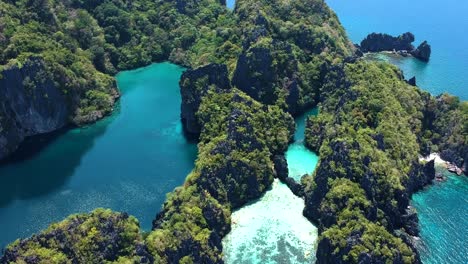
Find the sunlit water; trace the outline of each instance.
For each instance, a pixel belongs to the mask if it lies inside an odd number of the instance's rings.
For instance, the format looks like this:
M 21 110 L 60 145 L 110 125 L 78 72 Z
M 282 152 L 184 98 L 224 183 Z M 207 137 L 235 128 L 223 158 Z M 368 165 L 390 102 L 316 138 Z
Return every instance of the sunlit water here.
M 226 263 L 243 263 L 247 264 L 254 263 L 312 263 L 315 259 L 315 242 L 317 238 L 317 230 L 302 214 L 304 207 L 304 200 L 294 195 L 286 185 L 275 179 L 271 188 L 261 199 L 243 207 L 232 214 L 232 230 L 223 240 L 223 248 Z
M 392 1 L 382 0 L 358 0 L 354 1 L 332 0 L 327 0 L 328 4 L 335 10 L 353 42 L 359 43 L 370 32 L 383 32 L 395 35 L 408 31 L 413 32 L 417 37 L 416 46 L 423 40 L 428 40 L 432 47 L 432 55 L 428 64 L 413 58 L 405 58 L 393 55 L 377 54 L 372 55 L 373 59 L 387 61 L 398 66 L 404 71 L 406 78 L 416 76 L 419 87 L 430 92 L 435 95 L 446 92 L 459 96 L 464 100 L 468 100 L 468 36 L 466 32 L 468 25 L 468 1 L 450 0 L 443 1 L 429 0 L 396 0 Z M 468 189 L 466 176 L 459 177 L 452 174 L 447 182 L 439 183 L 429 187 L 413 196 L 413 203 L 419 213 L 422 243 L 424 247 L 420 250 L 423 263 L 468 263 L 468 219 Z
M 446 182 L 436 183 L 422 191 L 413 195 L 412 203 L 418 211 L 419 218 L 421 225 L 421 236 L 423 243 L 420 251 L 423 262 L 427 264 L 452 263 L 467 263 L 468 259 L 468 248 L 466 244 L 468 240 L 468 230 L 467 226 L 468 208 L 468 180 L 467 176 L 458 176 L 448 172 L 444 169 L 438 168 L 436 169 L 448 177 Z
M 193 167 L 197 152 L 196 144 L 188 142 L 183 135 L 180 120 L 180 93 L 178 84 L 183 68 L 167 63 L 161 63 L 133 71 L 123 72 L 117 76 L 118 85 L 122 93 L 122 97 L 116 110 L 113 115 L 89 127 L 70 130 L 59 136 L 38 150 L 32 151 L 37 144 L 23 148 L 18 155 L 16 162 L 0 166 L 0 248 L 20 237 L 26 237 L 47 227 L 50 223 L 61 220 L 70 214 L 90 211 L 98 207 L 104 207 L 119 211 L 124 211 L 136 216 L 145 230 L 150 229 L 152 220 L 160 209 L 165 199 L 165 195 L 181 184 Z
M 302 214 L 304 207 L 304 200 L 294 195 L 288 187 L 276 179 L 271 187 L 262 198 L 233 212 L 232 217 L 232 230 L 223 240 L 223 248 L 226 263 L 243 263 L 247 264 L 254 263 L 295 263 L 299 264 L 306 263 L 313 263 L 315 259 L 317 228 L 310 223 Z M 297 118 L 296 123 L 297 128 L 295 136 L 295 142 L 291 144 L 286 154 L 289 172 L 289 176 L 299 181 L 302 175 L 313 173 L 319 159 L 316 154 L 306 149 L 303 144 L 306 116 L 316 115 L 318 110 L 314 109 Z
M 296 118 L 296 123 L 295 142 L 290 145 L 285 155 L 288 163 L 288 171 L 289 177 L 294 178 L 296 182 L 300 182 L 301 177 L 306 174 L 311 174 L 315 169 L 317 165 L 319 158 L 317 154 L 307 149 L 304 145 L 304 135 L 307 117 L 313 115 L 318 115 L 318 107 L 311 110 Z
M 435 0 L 391 0 L 357 0 L 353 1 L 337 0 L 326 0 L 327 4 L 336 12 L 353 43 L 360 43 L 369 33 L 379 32 L 398 35 L 408 31 L 414 33 L 416 37 L 415 46 L 419 45 L 423 40 L 427 40 L 432 47 L 432 54 L 429 63 L 422 62 L 413 58 L 390 58 L 389 61 L 397 65 L 404 71 L 406 79 L 416 75 L 419 86 L 435 95 L 446 92 L 459 96 L 464 100 L 468 100 L 468 79 L 466 74 L 468 70 L 468 35 L 465 31 L 468 27 L 468 1 L 452 0 L 439 1 Z

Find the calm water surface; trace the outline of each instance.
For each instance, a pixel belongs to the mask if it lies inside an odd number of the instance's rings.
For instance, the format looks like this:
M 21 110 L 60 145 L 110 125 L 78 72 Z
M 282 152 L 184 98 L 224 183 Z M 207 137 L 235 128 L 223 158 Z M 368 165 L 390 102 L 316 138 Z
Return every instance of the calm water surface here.
M 197 152 L 196 144 L 188 142 L 183 135 L 179 118 L 181 101 L 178 83 L 183 68 L 167 63 L 160 63 L 133 71 L 123 72 L 117 76 L 118 85 L 122 93 L 120 105 L 113 115 L 89 127 L 71 130 L 57 137 L 35 154 L 23 157 L 18 161 L 0 168 L 0 248 L 20 237 L 26 237 L 45 228 L 53 221 L 59 221 L 71 214 L 90 211 L 98 207 L 104 207 L 119 211 L 125 211 L 137 217 L 144 229 L 150 229 L 152 220 L 160 209 L 165 199 L 165 194 L 182 183 L 193 167 Z
M 416 36 L 416 46 L 423 40 L 428 40 L 432 47 L 432 55 L 429 63 L 425 63 L 413 58 L 404 58 L 379 54 L 375 55 L 377 59 L 391 62 L 401 68 L 405 73 L 406 77 L 416 76 L 418 85 L 433 94 L 439 94 L 445 91 L 458 96 L 464 100 L 468 100 L 468 37 L 466 30 L 468 26 L 468 1 L 450 0 L 443 1 L 429 0 L 395 0 L 391 1 L 381 0 L 358 0 L 354 1 L 334 0 L 327 0 L 328 4 L 334 9 L 347 31 L 351 39 L 355 42 L 359 42 L 368 34 L 372 32 L 384 32 L 396 35 L 408 31 L 413 32 Z M 466 245 L 468 241 L 468 180 L 466 176 L 459 177 L 444 171 L 448 176 L 448 181 L 431 186 L 413 196 L 413 205 L 418 209 L 423 246 L 420 251 L 423 263 L 468 263 L 468 249 Z
M 413 58 L 399 59 L 390 59 L 390 61 L 400 67 L 408 78 L 416 75 L 419 86 L 435 95 L 446 92 L 459 96 L 464 100 L 468 100 L 468 36 L 467 32 L 468 26 L 468 0 L 446 0 L 442 1 L 434 0 L 391 0 L 357 0 L 353 1 L 339 0 L 325 0 L 337 14 L 352 41 L 358 43 L 370 33 L 375 32 L 381 32 L 396 35 L 409 31 L 415 34 L 416 38 L 414 45 L 419 45 L 423 40 L 427 40 L 432 47 L 432 55 L 429 63 L 425 63 Z
M 232 230 L 223 240 L 223 247 L 226 264 L 244 264 L 261 263 L 271 264 L 280 263 L 303 264 L 315 262 L 316 243 L 318 232 L 317 228 L 302 215 L 305 204 L 303 199 L 294 195 L 286 185 L 275 179 L 271 188 L 259 199 L 233 212 L 232 217 Z M 318 156 L 304 147 L 303 143 L 306 118 L 311 115 L 317 115 L 319 109 L 314 109 L 296 118 L 296 125 L 295 142 L 290 145 L 286 154 L 288 164 L 289 176 L 298 181 L 305 174 L 313 173 L 317 165 Z
M 467 263 L 468 259 L 468 248 L 466 244 L 468 240 L 468 180 L 467 176 L 458 176 L 448 172 L 442 168 L 437 168 L 437 170 L 447 176 L 447 182 L 437 183 L 413 195 L 412 203 L 417 209 L 421 226 L 421 237 L 423 241 L 420 251 L 423 262 L 428 264 L 451 263 Z

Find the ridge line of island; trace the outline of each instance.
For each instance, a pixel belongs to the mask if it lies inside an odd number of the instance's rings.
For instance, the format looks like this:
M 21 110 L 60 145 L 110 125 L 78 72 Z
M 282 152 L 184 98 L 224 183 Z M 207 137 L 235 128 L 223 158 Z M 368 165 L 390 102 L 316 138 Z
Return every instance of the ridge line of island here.
M 420 263 L 419 253 L 412 240 L 419 234 L 417 213 L 409 206 L 410 195 L 431 183 L 435 176 L 434 161 L 419 162 L 418 157 L 437 151 L 446 159 L 466 171 L 466 145 L 463 136 L 468 110 L 467 103 L 447 94 L 435 97 L 406 82 L 401 71 L 392 65 L 365 61 L 357 56 L 357 49 L 348 39 L 335 14 L 323 1 L 314 0 L 281 2 L 237 0 L 235 12 L 226 10 L 224 1 L 164 1 L 161 6 L 141 0 L 130 6 L 107 2 L 95 5 L 56 3 L 54 9 L 45 7 L 43 13 L 4 2 L 0 7 L 14 21 L 22 13 L 34 14 L 7 26 L 22 42 L 7 34 L 0 46 L 5 52 L 0 55 L 0 62 L 15 73 L 0 78 L 0 84 L 12 95 L 20 94 L 26 105 L 16 105 L 5 95 L 0 114 L 21 113 L 25 107 L 38 114 L 34 118 L 17 115 L 1 123 L 0 142 L 4 157 L 22 138 L 11 136 L 17 133 L 53 130 L 69 122 L 79 125 L 110 113 L 118 93 L 111 73 L 164 60 L 189 67 L 180 80 L 182 100 L 181 115 L 185 130 L 199 138 L 199 153 L 195 167 L 182 186 L 172 192 L 153 222 L 153 230 L 143 235 L 136 219 L 128 214 L 99 209 L 87 214 L 74 215 L 27 239 L 18 240 L 7 247 L 0 262 L 100 263 L 107 262 L 172 263 L 224 263 L 221 240 L 230 230 L 232 210 L 260 197 L 277 177 L 283 177 L 287 168 L 284 153 L 294 134 L 294 116 L 313 106 L 319 106 L 321 112 L 307 120 L 305 145 L 321 157 L 315 172 L 302 178 L 299 187 L 306 203 L 304 215 L 320 229 L 316 263 L 370 263 L 375 262 Z M 147 29 L 140 20 L 127 15 L 132 12 L 150 18 L 145 22 L 163 32 L 175 32 L 159 49 L 151 39 L 141 37 Z M 55 45 L 45 47 L 32 58 L 30 54 L 34 38 L 20 38 L 24 32 L 37 37 L 47 36 Z M 47 118 L 58 121 L 51 127 L 26 127 L 39 116 L 39 124 L 46 124 Z M 92 28 L 89 43 L 81 34 L 83 25 Z M 76 60 L 72 70 L 65 70 L 70 62 L 58 59 L 64 51 L 68 60 Z M 56 94 L 59 105 L 43 98 L 44 93 Z M 106 50 L 99 50 L 93 43 L 96 39 L 107 45 Z M 31 30 L 28 18 L 44 31 Z M 64 37 L 65 21 L 70 35 Z M 129 20 L 115 22 L 115 17 Z M 64 80 L 76 81 L 66 86 Z M 114 39 L 116 29 L 121 38 Z M 91 86 L 91 75 L 97 88 Z M 52 21 L 57 27 L 47 27 Z M 171 19 L 184 22 L 173 24 Z

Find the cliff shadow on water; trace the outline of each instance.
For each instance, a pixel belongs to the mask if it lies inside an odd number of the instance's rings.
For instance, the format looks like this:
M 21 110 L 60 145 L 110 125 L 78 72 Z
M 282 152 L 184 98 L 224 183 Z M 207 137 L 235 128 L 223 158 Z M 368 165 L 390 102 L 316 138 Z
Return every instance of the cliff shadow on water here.
M 17 199 L 23 200 L 30 199 L 53 192 L 63 186 L 74 173 L 75 169 L 81 162 L 82 157 L 93 147 L 95 140 L 104 134 L 113 117 L 109 117 L 94 125 L 82 128 L 75 128 L 67 127 L 52 133 L 32 137 L 23 142 L 15 153 L 6 159 L 0 162 L 0 179 L 2 183 L 0 186 L 0 207 L 4 207 Z M 118 115 L 120 107 L 116 107 L 114 115 Z
M 168 63 L 157 63 L 141 69 L 119 73 L 116 77 L 122 96 L 112 115 L 86 127 L 64 129 L 56 133 L 28 139 L 16 154 L 0 164 L 0 218 L 2 222 L 0 229 L 0 248 L 17 238 L 26 237 L 71 214 L 85 212 L 101 207 L 129 213 L 137 218 L 143 230 L 148 230 L 155 215 L 165 200 L 166 194 L 182 183 L 188 173 L 192 170 L 197 154 L 197 146 L 194 141 L 185 137 L 180 120 L 180 93 L 178 83 L 184 68 Z

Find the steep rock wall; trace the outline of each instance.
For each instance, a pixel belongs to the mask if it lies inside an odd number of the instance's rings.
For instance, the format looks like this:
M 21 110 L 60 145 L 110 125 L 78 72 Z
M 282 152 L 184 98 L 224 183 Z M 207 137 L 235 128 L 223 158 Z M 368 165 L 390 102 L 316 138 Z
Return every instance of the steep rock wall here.
M 23 141 L 25 137 L 51 132 L 61 128 L 66 125 L 69 112 L 67 105 L 66 98 L 62 92 L 55 84 L 45 69 L 44 62 L 38 58 L 31 58 L 21 67 L 17 66 L 13 66 L 5 70 L 1 73 L 2 77 L 0 80 L 0 159 L 5 157 L 17 148 L 19 144 Z

